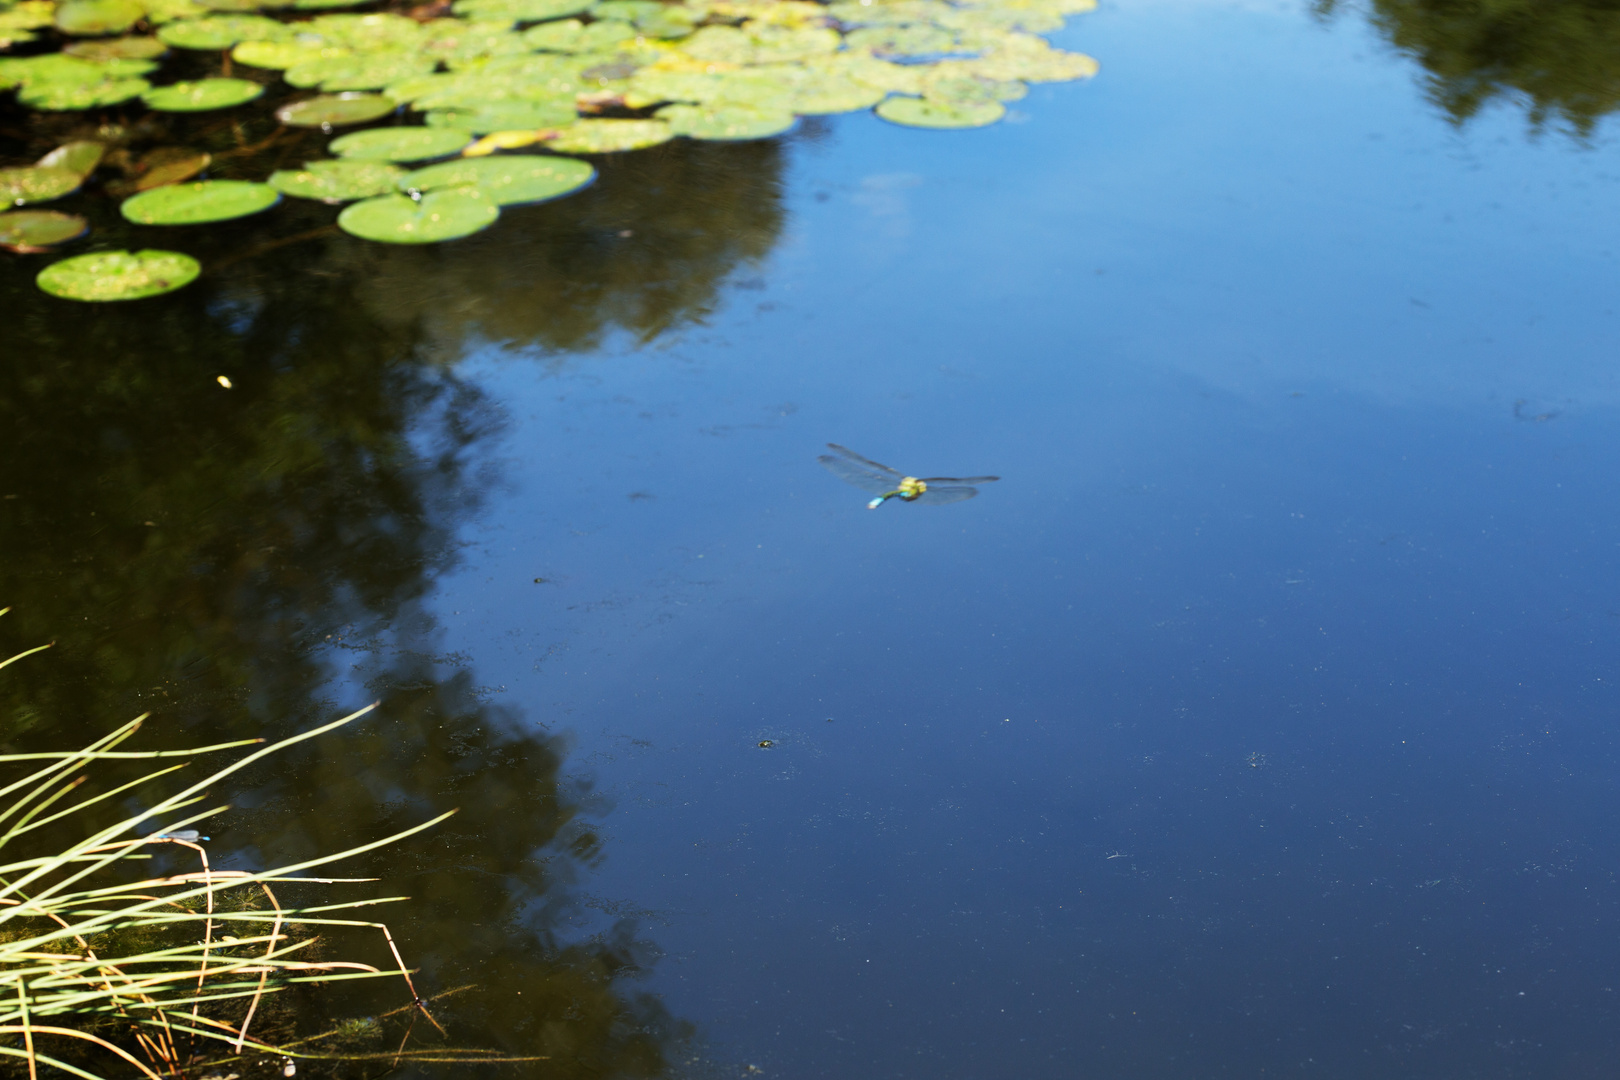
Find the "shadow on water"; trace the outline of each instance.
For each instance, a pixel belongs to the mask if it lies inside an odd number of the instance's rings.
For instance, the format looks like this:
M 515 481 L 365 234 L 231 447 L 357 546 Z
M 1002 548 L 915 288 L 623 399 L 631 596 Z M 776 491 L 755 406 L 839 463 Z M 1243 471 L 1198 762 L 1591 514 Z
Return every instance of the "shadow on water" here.
M 622 333 L 642 341 L 704 314 L 737 264 L 765 255 L 779 234 L 782 146 L 677 144 L 605 166 L 595 187 L 566 202 L 510 211 L 496 227 L 466 241 L 420 249 L 368 245 L 327 228 L 336 208 L 284 203 L 269 244 L 263 222 L 186 233 L 208 272 L 193 288 L 139 304 L 80 306 L 35 291 L 38 259 L 9 258 L 1 265 L 0 418 L 10 436 L 0 476 L 0 606 L 0 656 L 54 639 L 57 648 L 5 671 L 0 706 L 11 747 L 76 747 L 140 711 L 155 714 L 142 739 L 148 747 L 291 732 L 376 698 L 382 707 L 352 732 L 296 751 L 226 794 L 238 806 L 214 832 L 225 865 L 266 865 L 365 842 L 455 806 L 462 812 L 444 827 L 347 870 L 379 875 L 378 894 L 414 897 L 387 917 L 430 992 L 474 984 L 443 1006 L 456 1042 L 551 1057 L 548 1075 L 658 1075 L 686 1030 L 633 983 L 657 951 L 634 922 L 588 918 L 572 882 L 600 856 L 589 784 L 565 779 L 566 743 L 531 719 L 491 703 L 462 657 L 436 654 L 437 630 L 423 603 L 457 557 L 457 536 L 501 479 L 491 454 L 504 425 L 501 407 L 455 372 L 464 351 L 490 341 L 542 352 L 584 349 Z M 126 243 L 95 191 L 68 207 L 106 221 L 97 243 Z M 362 988 L 321 999 L 320 1009 L 397 1007 Z
M 1620 106 L 1620 6 L 1609 0 L 1372 0 L 1370 20 L 1393 45 L 1419 62 L 1426 71 L 1428 97 L 1458 125 L 1466 122 L 1492 101 L 1504 98 L 1525 102 L 1531 124 L 1539 130 L 1550 122 L 1565 124 L 1581 137 L 1589 134 L 1600 119 Z M 1340 0 L 1317 0 L 1317 11 L 1326 17 L 1341 7 Z

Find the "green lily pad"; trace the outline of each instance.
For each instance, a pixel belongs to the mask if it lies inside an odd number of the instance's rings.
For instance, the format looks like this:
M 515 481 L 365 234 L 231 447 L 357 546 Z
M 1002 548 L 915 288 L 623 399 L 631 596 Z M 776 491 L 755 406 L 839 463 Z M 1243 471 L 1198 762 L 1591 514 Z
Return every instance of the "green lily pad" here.
M 753 43 L 747 34 L 737 27 L 714 25 L 701 28 L 681 43 L 682 51 L 701 60 L 717 63 L 745 64 L 753 61 Z
M 347 50 L 295 41 L 244 41 L 231 50 L 234 61 L 250 66 L 270 70 L 284 70 L 347 53 Z
M 179 289 L 197 278 L 202 269 L 196 259 L 181 253 L 155 250 L 144 250 L 139 252 L 117 251 L 91 253 L 59 261 L 43 269 L 36 279 L 37 286 L 48 294 L 62 298 L 90 302 L 130 300 L 159 295 Z
M 294 10 L 321 10 L 338 9 L 358 6 L 370 0 L 295 0 L 290 6 Z
M 429 111 L 425 116 L 428 127 L 457 129 L 479 135 L 500 131 L 533 131 L 570 126 L 577 120 L 577 111 L 569 106 L 516 103 L 486 108 L 452 108 Z
M 257 15 L 222 15 L 212 17 L 175 22 L 164 25 L 156 32 L 159 40 L 173 47 L 207 51 L 222 51 L 245 41 L 291 40 L 293 33 L 286 25 L 269 18 Z
M 610 153 L 650 147 L 668 141 L 674 134 L 669 124 L 661 120 L 607 119 L 584 119 L 561 129 L 560 133 L 548 143 L 550 149 L 571 153 Z
M 861 83 L 853 79 L 832 75 L 811 79 L 798 89 L 793 96 L 791 105 L 794 112 L 801 115 L 821 115 L 853 112 L 871 108 L 886 97 L 887 91 Z
M 199 19 L 208 15 L 207 9 L 191 0 L 143 0 L 147 11 L 146 20 L 156 27 L 172 22 L 190 19 Z
M 656 117 L 667 122 L 674 134 L 697 139 L 726 141 L 765 138 L 787 131 L 795 122 L 794 114 L 787 110 L 758 108 L 741 104 L 719 103 L 712 105 L 673 104 L 658 110 Z
M 0 212 L 0 246 L 17 252 L 34 253 L 81 236 L 89 229 L 84 217 L 52 211 L 25 211 Z
M 641 70 L 632 76 L 625 97 L 625 104 L 632 108 L 641 108 L 661 102 L 701 102 L 715 99 L 721 95 L 723 80 L 721 75 L 715 73 L 657 70 Z
M 152 89 L 141 96 L 148 108 L 166 112 L 199 112 L 233 107 L 255 99 L 262 95 L 264 88 L 259 84 L 248 80 L 233 78 L 207 78 L 192 82 L 183 82 Z
M 432 59 L 418 57 L 402 51 L 390 51 L 379 53 L 323 58 L 300 64 L 286 71 L 284 77 L 291 86 L 302 88 L 318 86 L 327 91 L 375 90 L 395 83 L 431 74 L 435 65 Z
M 543 23 L 524 32 L 523 38 L 528 47 L 538 50 L 567 53 L 577 51 L 578 43 L 584 30 L 584 24 L 578 19 L 566 19 Z
M 488 18 L 493 17 L 508 18 L 520 22 L 535 22 L 560 18 L 584 12 L 590 7 L 590 0 L 456 0 L 452 9 L 456 15 L 469 18 Z
M 488 227 L 499 217 L 499 208 L 493 201 L 462 189 L 428 192 L 418 200 L 405 195 L 387 195 L 358 202 L 346 208 L 338 217 L 338 226 L 352 235 L 379 242 L 406 244 L 432 243 L 464 237 Z
M 1040 44 L 1001 49 L 968 62 L 975 73 L 987 79 L 1008 81 L 1047 82 L 1073 81 L 1094 76 L 1098 69 L 1097 61 L 1083 54 L 1050 48 L 1042 38 L 1032 38 Z
M 123 34 L 144 15 L 144 7 L 136 0 L 69 0 L 56 8 L 55 25 L 63 33 L 75 36 L 101 36 Z
M 233 180 L 213 180 L 156 187 L 125 200 L 120 207 L 120 213 L 132 223 L 148 225 L 176 225 L 199 224 L 235 219 L 263 211 L 275 205 L 280 199 L 279 193 L 268 184 Z
M 323 161 L 311 163 L 301 170 L 279 170 L 268 178 L 269 184 L 286 195 L 332 203 L 339 203 L 372 197 L 397 191 L 397 184 L 405 171 L 386 162 L 362 161 Z
M 387 12 L 366 14 L 341 13 L 319 16 L 307 23 L 299 26 L 298 30 L 318 34 L 338 44 L 350 46 L 359 51 L 390 49 L 415 49 L 427 33 L 422 25 L 407 17 Z
M 855 30 L 845 36 L 844 41 L 849 48 L 869 49 L 878 54 L 909 56 L 922 56 L 953 51 L 956 45 L 955 36 L 950 32 L 927 24 L 910 24 L 907 25 L 871 27 Z
M 958 104 L 927 99 L 907 97 L 891 97 L 879 104 L 877 114 L 886 120 L 899 125 L 924 128 L 951 129 L 981 127 L 994 123 L 1005 115 L 1006 107 L 997 101 Z
M 470 132 L 449 127 L 383 127 L 348 134 L 333 140 L 328 147 L 329 151 L 345 159 L 393 162 L 408 162 L 432 159 L 459 152 L 471 141 Z
M 287 126 L 328 128 L 362 123 L 377 119 L 394 111 L 397 106 L 393 100 L 379 94 L 343 93 L 332 95 L 324 95 L 282 107 L 275 113 L 278 119 Z
M 17 31 L 46 28 L 53 25 L 54 17 L 54 4 L 36 2 L 20 4 L 0 12 L 0 28 L 9 31 Z
M 88 176 L 100 162 L 107 148 L 100 142 L 84 140 L 71 142 L 58 147 L 41 158 L 36 164 L 41 167 L 65 169 L 82 177 Z
M 145 79 L 131 79 L 113 79 L 95 83 L 61 82 L 28 83 L 19 91 L 18 101 L 32 108 L 51 111 L 75 111 L 118 104 L 138 97 L 151 87 Z
M 152 59 L 160 57 L 168 52 L 168 47 L 156 38 L 135 36 L 102 40 L 70 42 L 62 51 L 69 55 L 97 62 L 118 59 Z
M 211 12 L 228 13 L 252 13 L 264 9 L 275 9 L 290 6 L 290 0 L 195 0 L 199 5 Z
M 0 206 L 18 206 L 49 201 L 66 195 L 78 189 L 84 179 L 83 174 L 69 169 L 52 166 L 34 166 L 0 170 Z
M 431 166 L 408 173 L 399 180 L 400 189 L 410 191 L 429 191 L 448 188 L 472 188 L 499 205 L 536 202 L 559 197 L 585 186 L 595 175 L 595 169 L 586 162 L 564 157 L 533 155 L 514 155 L 462 159 Z

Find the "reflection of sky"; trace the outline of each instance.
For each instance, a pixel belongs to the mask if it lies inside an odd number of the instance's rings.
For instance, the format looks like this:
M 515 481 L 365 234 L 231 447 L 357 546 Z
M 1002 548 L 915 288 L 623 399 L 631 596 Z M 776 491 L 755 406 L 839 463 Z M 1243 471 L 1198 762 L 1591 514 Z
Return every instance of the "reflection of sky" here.
M 1349 18 L 1327 27 L 1277 5 L 1154 3 L 1083 16 L 1059 40 L 1102 60 L 1093 84 L 1035 88 L 1012 123 L 969 134 L 906 131 L 860 116 L 794 151 L 788 235 L 703 327 L 556 369 L 493 353 L 471 369 L 510 409 L 508 490 L 468 536 L 468 562 L 440 599 L 452 644 L 531 718 L 576 733 L 580 764 L 616 795 L 597 890 L 661 918 L 656 989 L 731 1056 L 781 1076 L 1249 1076 L 1297 1068 L 1325 1075 L 1573 1075 L 1614 1053 L 1612 737 L 1606 729 L 1617 632 L 1614 396 L 1615 147 L 1604 129 L 1591 148 L 1524 138 L 1522 118 L 1503 111 L 1456 132 L 1421 101 L 1413 70 Z M 999 472 L 1005 479 L 962 506 L 861 508 L 864 498 L 813 463 L 829 439 L 916 473 Z

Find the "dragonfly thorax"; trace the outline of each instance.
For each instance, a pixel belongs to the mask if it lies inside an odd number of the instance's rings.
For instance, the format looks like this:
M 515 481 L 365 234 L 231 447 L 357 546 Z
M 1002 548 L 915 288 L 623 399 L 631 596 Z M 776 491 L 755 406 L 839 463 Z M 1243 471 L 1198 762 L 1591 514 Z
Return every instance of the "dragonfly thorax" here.
M 927 490 L 927 484 L 918 478 L 907 476 L 902 479 L 898 489 L 901 497 L 909 501 L 915 499 Z

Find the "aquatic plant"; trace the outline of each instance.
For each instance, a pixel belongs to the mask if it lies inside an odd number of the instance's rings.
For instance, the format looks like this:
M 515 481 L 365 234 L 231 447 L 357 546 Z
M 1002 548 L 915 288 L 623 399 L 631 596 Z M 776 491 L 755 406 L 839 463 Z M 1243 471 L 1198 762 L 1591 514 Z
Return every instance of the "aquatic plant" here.
M 265 758 L 349 724 L 373 709 L 369 706 L 341 719 L 264 746 L 167 795 L 140 802 L 156 783 L 200 757 L 263 743 L 262 739 L 238 740 L 184 750 L 136 751 L 120 749 L 142 727 L 143 715 L 76 751 L 2 754 L 0 764 L 22 771 L 0 786 L 0 915 L 0 1036 L 0 1056 L 24 1059 L 32 1073 L 42 1064 L 94 1080 L 108 1063 L 153 1079 L 202 1062 L 219 1063 L 269 1054 L 281 1059 L 511 1061 L 511 1055 L 440 1048 L 359 1054 L 325 1048 L 321 1037 L 271 1044 L 253 1026 L 266 996 L 302 984 L 398 977 L 410 994 L 401 1011 L 437 1024 L 420 998 L 385 923 L 353 917 L 355 910 L 403 898 L 372 898 L 298 906 L 284 903 L 277 889 L 354 880 L 303 876 L 307 871 L 385 847 L 447 820 L 449 812 L 353 848 L 262 871 L 213 868 L 197 827 L 227 808 L 199 808 L 211 786 Z M 325 958 L 313 930 L 367 929 L 381 935 L 395 966 Z M 91 795 L 90 771 L 150 760 L 164 767 L 120 780 Z M 158 853 L 175 847 L 196 853 L 198 871 L 171 871 Z M 346 1022 L 326 1034 L 328 1039 L 353 1042 L 356 1025 Z M 0 669 L 30 654 L 35 648 L 0 663 Z M 164 825 L 141 836 L 141 823 Z
M 125 199 L 123 217 L 144 226 L 212 223 L 264 213 L 285 196 L 349 205 L 337 226 L 368 240 L 415 244 L 461 237 L 493 225 L 503 206 L 559 198 L 590 183 L 596 166 L 555 154 L 622 154 L 684 138 L 708 141 L 760 140 L 788 131 L 800 117 L 873 109 L 893 123 L 926 128 L 964 128 L 996 123 L 1033 82 L 1083 79 L 1097 70 L 1090 57 L 1053 48 L 1042 36 L 1096 0 L 678 0 L 438 0 L 418 7 L 338 13 L 324 10 L 363 6 L 355 0 L 0 0 L 0 50 L 0 89 L 12 89 L 20 105 L 48 116 L 83 114 L 76 136 L 34 163 L 0 171 L 0 201 L 27 207 L 65 197 L 89 183 Z M 341 135 L 326 148 L 338 161 L 316 158 L 257 177 L 213 178 L 210 153 L 189 146 L 132 147 L 153 137 L 152 117 L 221 114 L 234 123 L 271 116 L 279 126 L 254 147 L 303 145 L 300 135 L 386 121 L 386 125 Z M 72 300 L 143 298 L 187 284 L 186 275 L 112 274 L 96 289 L 74 283 L 95 268 L 84 263 L 72 274 L 40 275 L 39 287 Z M 357 161 L 395 163 L 492 156 L 508 164 L 469 170 L 394 172 Z M 555 171 L 538 182 L 536 155 Z M 133 259 L 161 260 L 166 252 L 145 250 Z

